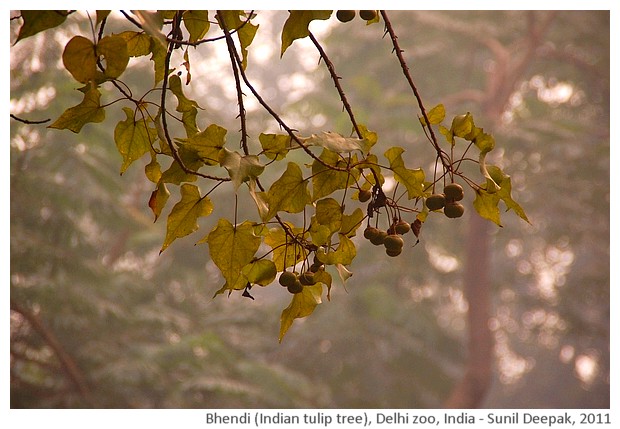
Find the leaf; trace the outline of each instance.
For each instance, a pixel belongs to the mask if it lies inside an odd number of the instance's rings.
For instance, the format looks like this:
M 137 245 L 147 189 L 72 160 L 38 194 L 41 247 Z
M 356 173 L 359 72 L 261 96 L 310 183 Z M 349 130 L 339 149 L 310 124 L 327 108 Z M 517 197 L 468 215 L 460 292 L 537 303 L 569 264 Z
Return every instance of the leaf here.
M 282 227 L 269 228 L 264 240 L 265 244 L 271 247 L 273 251 L 273 261 L 279 269 L 283 270 L 288 267 L 293 266 L 299 262 L 305 260 L 307 256 L 307 250 L 299 245 L 288 235 L 287 235 Z M 305 238 L 305 234 L 302 228 L 296 228 L 287 222 L 286 224 L 292 234 L 300 238 Z
M 326 20 L 332 15 L 332 10 L 292 10 L 284 25 L 281 38 L 282 42 L 281 49 L 281 57 L 282 57 L 287 48 L 297 39 L 304 38 L 309 35 L 309 31 L 308 27 L 311 21 L 316 19 L 321 20 Z
M 203 38 L 203 37 L 208 31 L 210 27 L 210 23 L 207 10 L 188 10 L 183 13 L 183 20 L 184 24 L 190 35 L 189 42 L 195 42 Z
M 317 222 L 321 225 L 329 227 L 331 233 L 339 230 L 342 222 L 342 207 L 334 198 L 326 198 L 321 200 L 317 201 L 315 214 Z
M 108 17 L 111 12 L 111 10 L 97 10 L 96 13 L 96 25 L 98 25 L 104 20 Z
M 150 51 L 152 54 L 150 59 L 153 61 L 154 69 L 154 85 L 156 85 L 163 80 L 165 71 L 165 61 L 167 53 L 165 45 L 161 43 L 158 39 L 154 37 L 150 37 Z
M 427 116 L 430 124 L 440 124 L 444 120 L 445 116 L 445 108 L 443 104 L 439 104 L 434 107 L 429 111 L 427 112 Z M 420 117 L 420 121 L 423 126 L 427 125 L 424 117 Z
M 154 221 L 156 222 L 159 217 L 169 198 L 170 194 L 164 182 L 160 182 L 157 187 L 152 193 L 149 200 L 148 204 L 153 213 L 155 217 Z
M 141 27 L 147 34 L 151 36 L 152 40 L 164 50 L 167 48 L 167 43 L 165 35 L 161 31 L 163 24 L 164 17 L 161 12 L 156 11 L 154 12 L 143 10 L 132 10 L 133 13 L 137 18 L 141 25 Z
M 335 191 L 339 189 L 344 189 L 354 184 L 361 174 L 359 169 L 353 167 L 349 172 L 334 170 L 329 168 L 321 162 L 314 160 L 312 167 L 312 176 L 313 202 L 323 197 L 330 195 Z M 325 164 L 341 168 L 347 168 L 347 163 L 337 154 L 325 148 L 319 157 Z
M 349 153 L 358 150 L 365 154 L 369 151 L 371 144 L 367 139 L 361 139 L 353 137 L 345 137 L 338 133 L 329 131 L 318 134 L 313 134 L 309 137 L 300 137 L 300 140 L 307 146 L 320 146 L 336 153 Z
M 87 123 L 97 123 L 102 122 L 105 118 L 105 111 L 100 105 L 100 100 L 101 94 L 95 85 L 85 92 L 83 101 L 79 104 L 66 110 L 53 124 L 49 125 L 49 128 L 62 129 L 67 129 L 75 133 L 79 133 L 82 127 Z
M 425 176 L 422 169 L 411 170 L 406 168 L 403 161 L 402 156 L 404 149 L 400 147 L 392 147 L 386 151 L 384 155 L 390 163 L 390 169 L 394 172 L 395 180 L 405 186 L 407 190 L 409 199 L 411 199 L 424 196 L 423 188 Z
M 470 134 L 474 128 L 474 124 L 472 114 L 468 112 L 463 115 L 458 115 L 454 117 L 452 123 L 450 131 L 454 135 L 458 137 L 464 138 Z
M 254 38 L 259 26 L 252 24 L 248 20 L 244 11 L 240 10 L 230 10 L 228 11 L 220 11 L 217 16 L 218 20 L 222 19 L 229 31 L 235 30 L 241 47 L 242 55 L 242 66 L 244 70 L 247 66 L 248 48 Z M 239 18 L 243 15 L 243 19 Z
M 307 187 L 308 181 L 303 179 L 301 169 L 296 163 L 290 162 L 287 167 L 287 169 L 277 181 L 272 184 L 267 194 L 267 199 L 269 207 L 269 211 L 265 220 L 271 219 L 277 212 L 282 211 L 290 213 L 298 213 L 303 211 L 304 207 L 312 201 Z
M 63 52 L 62 58 L 64 66 L 77 81 L 81 83 L 87 83 L 92 80 L 95 80 L 96 76 L 97 58 L 95 45 L 87 38 L 80 36 L 74 36 L 67 44 Z
M 123 158 L 123 163 L 120 171 L 122 175 L 132 163 L 151 150 L 152 145 L 157 137 L 157 132 L 155 128 L 148 123 L 153 121 L 141 118 L 136 121 L 134 118 L 136 114 L 132 109 L 126 107 L 122 108 L 126 115 L 126 119 L 118 123 L 114 131 L 114 139 L 118 150 Z
M 186 172 L 176 160 L 174 160 L 168 169 L 162 173 L 161 181 L 167 183 L 171 183 L 179 185 L 183 182 L 193 182 L 197 180 L 196 175 Z M 176 150 L 183 163 L 189 170 L 196 171 L 205 164 L 201 159 L 195 152 L 188 150 L 185 147 L 181 146 Z
M 522 208 L 511 196 L 511 181 L 510 176 L 506 174 L 497 166 L 489 165 L 488 170 L 489 173 L 494 182 L 498 184 L 500 188 L 497 192 L 497 194 L 502 201 L 506 204 L 508 210 L 512 209 L 520 218 L 529 223 L 530 222 L 525 212 Z
M 340 232 L 350 238 L 356 235 L 356 231 L 361 225 L 365 217 L 364 213 L 361 208 L 357 207 L 351 215 L 343 215 L 341 225 Z
M 248 155 L 242 156 L 236 151 L 233 152 L 223 148 L 220 152 L 219 160 L 222 167 L 224 167 L 228 172 L 236 192 L 241 184 L 242 183 L 248 181 L 255 181 L 258 176 L 264 171 L 265 166 L 259 162 L 258 156 L 254 155 Z
M 493 136 L 489 134 L 483 132 L 479 132 L 473 141 L 476 146 L 477 146 L 481 153 L 485 153 L 489 152 L 494 149 L 495 145 L 495 141 Z
M 326 265 L 334 265 L 339 264 L 346 265 L 350 265 L 356 256 L 356 248 L 354 243 L 345 235 L 339 234 L 340 243 L 335 251 L 327 252 L 317 252 L 317 258 Z
M 220 270 L 226 282 L 225 285 L 216 293 L 220 293 L 226 290 L 240 290 L 245 288 L 248 282 L 248 278 L 242 272 L 245 266 L 251 263 L 261 243 L 261 238 L 255 235 L 253 224 L 247 221 L 239 225 L 234 226 L 226 219 L 219 219 L 218 223 L 205 239 L 203 239 L 199 242 L 207 241 L 212 261 Z
M 170 76 L 169 83 L 169 88 L 177 98 L 178 102 L 176 111 L 183 113 L 182 120 L 187 136 L 190 137 L 198 133 L 198 130 L 196 122 L 197 108 L 200 108 L 197 102 L 186 97 L 183 92 L 181 79 L 177 74 Z
M 207 196 L 201 197 L 200 192 L 197 186 L 189 184 L 183 184 L 181 187 L 181 200 L 175 204 L 170 213 L 167 220 L 167 225 L 166 236 L 163 244 L 160 253 L 164 251 L 175 239 L 186 236 L 198 229 L 197 219 L 211 214 L 213 210 L 213 205 L 211 201 Z
M 290 148 L 291 138 L 288 134 L 270 134 L 260 133 L 259 140 L 263 149 L 263 154 L 272 160 L 281 160 L 286 156 Z
M 498 205 L 500 198 L 497 193 L 490 193 L 483 189 L 476 189 L 476 197 L 473 203 L 473 206 L 480 216 L 497 224 L 498 226 L 502 226 L 500 222 L 500 213 Z
M 277 274 L 276 264 L 269 260 L 262 259 L 260 260 L 255 260 L 244 266 L 241 272 L 251 284 L 257 284 L 262 286 L 266 286 L 270 284 L 274 281 Z
M 19 42 L 21 40 L 48 29 L 53 28 L 61 24 L 65 21 L 68 14 L 67 11 L 53 10 L 21 10 L 21 15 L 23 22 L 15 43 Z
M 343 285 L 345 285 L 347 280 L 354 274 L 343 265 L 341 264 L 336 264 L 336 268 Z
M 105 60 L 105 64 L 104 75 L 114 79 L 119 77 L 125 70 L 129 61 L 129 56 L 126 41 L 121 37 L 114 35 L 104 37 L 97 43 L 96 48 L 97 55 L 103 56 Z
M 291 302 L 287 308 L 283 310 L 280 320 L 279 342 L 281 342 L 286 333 L 292 325 L 295 319 L 309 316 L 313 312 L 317 305 L 322 303 L 321 294 L 322 296 L 322 285 L 319 283 L 311 286 L 304 286 L 302 292 L 293 295 Z
M 203 131 L 199 132 L 185 140 L 181 140 L 186 149 L 196 152 L 206 165 L 217 165 L 219 162 L 219 154 L 225 143 L 225 138 L 227 133 L 226 129 L 215 124 L 211 124 Z
M 151 51 L 151 37 L 147 34 L 143 32 L 128 31 L 124 31 L 116 36 L 123 38 L 125 40 L 127 47 L 127 52 L 130 57 L 136 57 L 148 55 Z
M 161 166 L 157 160 L 156 156 L 152 152 L 152 158 L 150 163 L 145 166 L 145 175 L 147 179 L 154 183 L 158 183 L 160 181 L 162 174 L 161 170 Z

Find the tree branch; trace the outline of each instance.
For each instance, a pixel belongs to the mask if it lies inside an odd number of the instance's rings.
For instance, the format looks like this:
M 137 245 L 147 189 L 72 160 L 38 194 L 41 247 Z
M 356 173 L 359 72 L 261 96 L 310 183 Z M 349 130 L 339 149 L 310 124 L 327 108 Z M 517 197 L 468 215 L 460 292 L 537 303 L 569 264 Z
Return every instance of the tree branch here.
M 58 359 L 65 374 L 75 387 L 85 401 L 90 405 L 94 405 L 92 399 L 90 390 L 86 378 L 79 368 L 75 361 L 68 352 L 66 352 L 62 345 L 55 335 L 43 322 L 38 316 L 22 306 L 15 301 L 11 299 L 10 304 L 10 309 L 20 314 L 27 320 L 34 330 L 38 333 L 54 352 Z

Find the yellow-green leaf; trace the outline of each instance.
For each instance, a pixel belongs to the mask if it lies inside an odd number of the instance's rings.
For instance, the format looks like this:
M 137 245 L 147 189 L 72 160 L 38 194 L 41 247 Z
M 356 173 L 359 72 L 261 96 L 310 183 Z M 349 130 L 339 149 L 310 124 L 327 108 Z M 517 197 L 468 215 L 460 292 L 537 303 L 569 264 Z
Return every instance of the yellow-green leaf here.
M 345 234 L 339 234 L 340 241 L 336 250 L 328 252 L 317 252 L 317 258 L 326 265 L 334 265 L 338 264 L 347 265 L 351 264 L 356 256 L 356 246 Z
M 66 44 L 62 57 L 63 63 L 65 67 L 78 82 L 87 83 L 96 78 L 97 57 L 95 45 L 88 39 L 82 36 L 75 36 Z
M 181 200 L 175 204 L 168 217 L 166 236 L 163 244 L 160 253 L 164 251 L 175 239 L 186 236 L 197 230 L 199 227 L 197 223 L 198 218 L 210 215 L 213 210 L 213 205 L 211 201 L 207 196 L 201 197 L 200 192 L 197 186 L 189 184 L 183 184 L 181 187 Z
M 191 42 L 195 42 L 203 38 L 203 37 L 208 31 L 210 27 L 210 23 L 207 10 L 188 10 L 183 13 L 183 20 L 184 24 L 190 35 L 189 40 Z
M 128 107 L 124 107 L 123 110 L 126 115 L 126 119 L 118 123 L 114 131 L 114 139 L 118 150 L 123 158 L 123 163 L 120 170 L 121 174 L 125 172 L 130 165 L 149 151 L 157 137 L 157 132 L 150 119 L 140 117 L 136 118 L 136 113 Z
M 340 232 L 350 238 L 356 235 L 356 231 L 361 225 L 365 216 L 363 211 L 358 207 L 354 211 L 351 215 L 343 215 L 341 225 Z
M 293 266 L 299 262 L 305 260 L 307 256 L 307 252 L 305 248 L 296 243 L 281 227 L 275 227 L 270 229 L 265 236 L 264 242 L 273 249 L 273 261 L 278 269 L 282 270 L 289 266 Z M 305 235 L 302 228 L 295 228 L 290 223 L 285 223 L 292 233 L 301 239 Z
M 529 223 L 530 222 L 524 210 L 511 196 L 511 181 L 510 176 L 506 174 L 497 166 L 489 165 L 488 167 L 488 172 L 493 180 L 500 188 L 497 192 L 497 194 L 501 200 L 505 203 L 508 210 L 512 209 L 520 218 Z
M 458 137 L 464 138 L 470 134 L 474 128 L 474 124 L 472 114 L 468 112 L 463 115 L 458 115 L 454 117 L 452 122 L 451 129 L 452 134 Z
M 204 130 L 192 136 L 185 140 L 181 140 L 186 149 L 196 152 L 206 165 L 216 165 L 219 161 L 219 153 L 225 144 L 227 131 L 226 129 L 215 124 L 211 124 Z
M 315 215 L 317 220 L 320 225 L 328 226 L 331 232 L 339 231 L 342 221 L 342 207 L 334 198 L 326 198 L 321 200 L 317 201 Z
M 68 14 L 67 11 L 53 10 L 21 10 L 21 15 L 23 22 L 15 43 L 21 40 L 43 31 L 57 26 L 61 24 L 65 21 Z
M 101 95 L 97 87 L 91 85 L 91 88 L 85 92 L 83 101 L 79 104 L 66 110 L 49 128 L 62 129 L 67 129 L 75 133 L 79 133 L 82 127 L 87 123 L 97 123 L 102 122 L 105 118 L 105 111 L 100 104 L 100 99 Z
M 304 286 L 302 292 L 293 295 L 291 302 L 287 308 L 283 310 L 280 320 L 279 342 L 281 342 L 286 333 L 292 325 L 295 319 L 306 317 L 311 314 L 314 310 L 322 301 L 321 297 L 322 293 L 322 285 L 319 283 L 311 286 Z
M 331 10 L 292 10 L 284 25 L 281 38 L 282 42 L 281 49 L 281 57 L 288 47 L 297 39 L 304 38 L 309 35 L 309 31 L 308 27 L 311 21 L 316 20 L 326 20 L 331 16 L 332 12 Z
M 493 222 L 500 226 L 501 226 L 500 215 L 500 211 L 498 205 L 500 198 L 497 193 L 490 193 L 483 189 L 476 189 L 476 197 L 473 203 L 473 206 L 480 216 Z
M 225 168 L 228 172 L 236 192 L 243 181 L 244 182 L 254 180 L 262 173 L 265 167 L 264 165 L 260 163 L 258 156 L 254 155 L 247 155 L 243 156 L 235 151 L 230 151 L 224 148 L 220 152 L 219 159 L 221 166 Z
M 154 37 L 150 37 L 150 43 L 151 61 L 153 61 L 154 73 L 154 84 L 156 85 L 163 80 L 165 71 L 165 61 L 167 53 L 165 45 L 161 43 L 161 41 Z
M 217 225 L 206 237 L 212 261 L 220 270 L 226 282 L 222 288 L 218 293 L 228 290 L 237 290 L 244 289 L 248 282 L 248 278 L 243 273 L 243 268 L 252 261 L 261 243 L 261 238 L 255 235 L 253 225 L 247 221 L 239 225 L 234 226 L 226 219 L 220 219 Z M 204 242 L 204 239 L 199 242 Z
M 321 162 L 314 160 L 312 168 L 313 201 L 330 195 L 335 191 L 339 189 L 343 189 L 350 186 L 356 182 L 360 175 L 359 169 L 353 167 L 349 172 L 334 170 L 329 168 Z M 347 168 L 347 163 L 338 154 L 328 149 L 324 149 L 319 157 L 325 164 L 341 168 Z M 352 164 L 357 160 L 354 156 Z
M 260 133 L 259 140 L 263 149 L 263 154 L 272 160 L 281 160 L 286 156 L 290 148 L 291 138 L 288 134 L 268 134 Z
M 287 169 L 277 181 L 272 184 L 267 194 L 267 198 L 269 206 L 269 211 L 267 215 L 267 219 L 271 219 L 277 212 L 282 211 L 290 213 L 298 213 L 303 211 L 304 207 L 312 201 L 307 187 L 308 181 L 303 178 L 301 169 L 296 163 L 290 162 L 287 167 Z
M 147 34 L 143 32 L 127 31 L 122 32 L 116 35 L 124 39 L 127 45 L 127 52 L 130 57 L 136 57 L 148 55 L 151 51 L 151 37 Z
M 103 56 L 105 65 L 104 74 L 106 77 L 117 78 L 125 71 L 129 60 L 129 56 L 126 41 L 121 37 L 114 35 L 104 37 L 98 42 L 96 47 L 97 55 Z
M 145 166 L 145 175 L 151 182 L 156 183 L 160 181 L 162 174 L 161 170 L 161 166 L 157 160 L 156 156 L 152 152 L 152 158 L 150 163 Z
M 406 168 L 403 161 L 402 156 L 404 149 L 400 147 L 392 147 L 386 151 L 384 155 L 390 163 L 390 167 L 394 174 L 395 180 L 405 186 L 407 190 L 409 199 L 420 197 L 424 196 L 423 188 L 425 176 L 422 169 L 416 169 L 414 170 Z
M 427 112 L 427 116 L 430 124 L 440 124 L 444 120 L 446 112 L 443 104 L 439 104 L 434 107 L 429 111 Z M 420 117 L 420 121 L 423 126 L 427 125 L 424 117 Z
M 275 265 L 272 261 L 264 259 L 253 261 L 243 267 L 242 273 L 251 284 L 257 284 L 262 286 L 266 286 L 270 284 L 274 281 L 277 274 L 277 270 Z

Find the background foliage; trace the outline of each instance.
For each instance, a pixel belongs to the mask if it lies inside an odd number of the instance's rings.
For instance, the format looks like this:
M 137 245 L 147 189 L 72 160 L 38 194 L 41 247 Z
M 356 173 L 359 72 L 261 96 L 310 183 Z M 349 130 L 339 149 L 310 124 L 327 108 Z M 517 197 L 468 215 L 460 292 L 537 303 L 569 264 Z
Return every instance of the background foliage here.
M 154 223 L 146 207 L 152 188 L 136 167 L 119 176 L 120 159 L 109 129 L 123 117 L 107 117 L 105 125 L 86 125 L 78 136 L 11 121 L 11 406 L 16 407 L 394 407 L 439 407 L 463 372 L 465 315 L 468 309 L 462 290 L 467 223 L 441 219 L 426 225 L 420 243 L 400 258 L 388 258 L 366 242 L 359 242 L 353 283 L 332 289 L 332 298 L 309 319 L 296 323 L 282 344 L 277 346 L 278 314 L 290 299 L 274 288 L 253 289 L 254 302 L 237 296 L 210 299 L 223 283 L 205 248 L 180 239 L 159 255 L 166 225 Z M 495 377 L 485 407 L 609 407 L 609 13 L 557 12 L 535 59 L 511 88 L 510 103 L 499 116 L 484 110 L 479 95 L 499 65 L 481 32 L 516 50 L 530 22 L 544 16 L 525 12 L 400 12 L 391 14 L 399 39 L 429 106 L 442 102 L 452 111 L 472 111 L 476 117 L 499 118 L 493 132 L 503 149 L 494 160 L 513 176 L 513 190 L 529 215 L 532 227 L 507 216 L 502 229 L 489 229 L 492 248 L 493 312 L 490 324 L 495 340 Z M 391 46 L 383 37 L 383 26 L 355 22 L 325 26 L 324 40 L 360 121 L 371 125 L 384 141 L 408 148 L 406 162 L 429 168 L 435 155 L 424 145 L 421 127 L 411 120 L 415 110 L 396 61 L 386 62 Z M 347 121 L 323 67 L 316 68 L 317 55 L 293 44 L 280 61 L 278 38 L 286 13 L 265 13 L 259 34 L 263 34 L 262 55 L 247 66 L 263 91 L 293 122 L 309 129 L 343 129 Z M 74 84 L 56 64 L 68 37 L 61 30 L 51 30 L 56 37 L 35 36 L 11 48 L 11 112 L 31 119 L 58 118 L 66 106 L 76 105 Z M 202 102 L 218 124 L 236 130 L 233 80 L 201 81 L 187 95 Z M 217 73 L 218 64 L 194 59 L 192 74 Z M 88 32 L 88 22 L 71 17 L 66 30 Z M 258 111 L 248 117 L 251 128 L 267 121 Z M 235 203 L 217 188 L 209 198 Z M 12 21 L 11 43 L 17 35 L 18 21 Z M 137 72 L 131 85 L 142 85 Z M 217 54 L 208 47 L 205 57 Z

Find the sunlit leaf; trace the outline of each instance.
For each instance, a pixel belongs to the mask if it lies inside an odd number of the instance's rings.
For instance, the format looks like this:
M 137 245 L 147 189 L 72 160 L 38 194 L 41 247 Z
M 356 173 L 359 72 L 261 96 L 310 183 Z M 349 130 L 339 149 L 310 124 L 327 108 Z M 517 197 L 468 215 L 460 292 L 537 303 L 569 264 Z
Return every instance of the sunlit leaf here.
M 524 210 L 511 196 L 511 181 L 510 176 L 506 174 L 497 166 L 489 165 L 488 167 L 488 171 L 491 177 L 500 187 L 497 194 L 501 200 L 505 203 L 508 210 L 512 209 L 520 218 L 529 223 L 530 222 Z
M 243 267 L 242 273 L 251 284 L 257 284 L 262 286 L 266 286 L 270 284 L 275 280 L 277 273 L 276 265 L 272 261 L 264 259 L 253 261 Z
M 287 169 L 277 181 L 272 184 L 268 192 L 267 197 L 269 208 L 267 219 L 271 219 L 277 212 L 282 211 L 290 213 L 298 213 L 303 211 L 304 207 L 312 201 L 307 187 L 308 181 L 303 178 L 301 169 L 296 163 L 290 162 L 287 167 Z
M 280 323 L 279 341 L 281 342 L 286 333 L 292 325 L 295 319 L 306 317 L 311 314 L 314 310 L 322 301 L 321 297 L 322 293 L 322 285 L 319 283 L 311 286 L 304 286 L 304 287 L 301 293 L 294 294 L 290 304 L 281 314 Z
M 480 216 L 493 222 L 500 226 L 501 226 L 500 215 L 500 211 L 498 205 L 500 198 L 497 193 L 490 193 L 483 189 L 476 189 L 476 197 L 473 203 L 473 206 Z
M 190 35 L 189 40 L 191 42 L 195 42 L 203 38 L 203 37 L 208 31 L 210 27 L 210 23 L 208 14 L 208 10 L 188 10 L 183 13 L 183 22 Z
M 489 134 L 483 132 L 479 132 L 473 141 L 480 151 L 481 153 L 485 153 L 489 152 L 494 149 L 495 145 L 495 141 L 493 136 Z
M 136 57 L 148 55 L 151 51 L 151 37 L 147 34 L 143 32 L 129 31 L 125 31 L 118 34 L 117 36 L 122 38 L 125 40 L 127 47 L 127 52 L 130 57 Z
M 235 151 L 230 151 L 224 148 L 219 152 L 219 162 L 228 172 L 235 190 L 236 191 L 242 183 L 251 180 L 255 180 L 264 170 L 265 166 L 260 163 L 258 156 L 254 155 L 241 155 Z
M 284 25 L 281 38 L 282 42 L 281 49 L 281 57 L 288 47 L 297 39 L 304 38 L 309 35 L 309 31 L 308 27 L 311 21 L 316 20 L 326 20 L 331 16 L 332 12 L 331 10 L 292 10 Z
M 82 36 L 74 36 L 66 45 L 62 57 L 63 63 L 65 67 L 78 82 L 87 83 L 96 78 L 97 62 L 96 47 L 90 40 Z
M 67 11 L 53 10 L 21 10 L 21 15 L 23 22 L 15 43 L 21 40 L 43 31 L 57 26 L 61 24 L 65 21 L 68 14 Z
M 474 124 L 472 115 L 468 112 L 467 114 L 455 116 L 453 119 L 450 131 L 452 132 L 452 134 L 458 137 L 464 138 L 470 134 L 474 128 Z
M 165 35 L 161 31 L 163 24 L 164 17 L 161 12 L 157 11 L 137 10 L 132 11 L 140 23 L 142 28 L 147 34 L 151 36 L 152 41 L 164 49 L 166 49 L 167 43 Z
M 395 180 L 405 186 L 407 190 L 409 199 L 424 196 L 423 188 L 425 176 L 423 169 L 416 169 L 414 170 L 406 168 L 403 161 L 402 156 L 404 149 L 400 147 L 392 147 L 386 151 L 384 155 L 390 163 L 390 167 L 394 174 Z
M 330 195 L 335 191 L 339 189 L 343 189 L 354 184 L 361 174 L 358 168 L 351 168 L 349 172 L 330 169 L 327 165 L 343 168 L 347 168 L 347 162 L 342 159 L 338 154 L 327 149 L 324 149 L 319 157 L 324 163 L 314 160 L 312 167 L 312 179 L 313 201 Z
M 255 235 L 253 225 L 247 221 L 239 225 L 233 225 L 226 219 L 220 219 L 217 224 L 202 242 L 207 241 L 211 258 L 214 263 L 220 270 L 226 282 L 224 286 L 217 292 L 220 293 L 226 290 L 240 290 L 245 288 L 248 282 L 248 278 L 243 273 L 243 268 L 252 261 L 261 243 L 261 238 Z
M 96 86 L 91 86 L 91 88 L 85 92 L 83 101 L 79 104 L 66 110 L 49 128 L 64 129 L 68 129 L 75 133 L 79 133 L 82 127 L 88 123 L 97 123 L 102 122 L 105 118 L 105 110 L 101 107 L 100 102 L 101 94 Z
M 154 73 L 154 85 L 156 85 L 163 80 L 165 71 L 165 60 L 167 53 L 165 45 L 155 38 L 150 36 L 150 51 L 152 54 L 150 59 L 153 61 Z
M 429 121 L 432 125 L 439 124 L 444 120 L 446 112 L 443 104 L 439 104 L 434 107 L 429 111 L 427 112 L 427 116 Z M 420 121 L 423 126 L 427 125 L 424 117 L 420 117 Z
M 105 66 L 104 75 L 111 78 L 118 78 L 125 70 L 129 61 L 129 56 L 126 41 L 121 37 L 113 35 L 104 37 L 97 43 L 96 47 L 97 55 L 103 56 Z
M 160 181 L 162 174 L 161 170 L 161 166 L 157 160 L 156 156 L 152 156 L 151 162 L 145 166 L 145 175 L 151 182 L 156 183 Z
M 175 204 L 170 213 L 167 221 L 166 236 L 163 244 L 160 253 L 164 251 L 175 239 L 186 236 L 200 228 L 197 223 L 198 218 L 210 215 L 213 210 L 213 205 L 210 199 L 206 196 L 201 197 L 200 192 L 197 186 L 189 184 L 183 184 L 181 187 L 181 200 Z
M 150 151 L 153 143 L 157 137 L 157 133 L 151 121 L 141 117 L 137 117 L 133 110 L 125 106 L 123 110 L 126 115 L 126 119 L 118 123 L 114 131 L 114 139 L 118 150 L 124 159 L 121 168 L 121 174 L 125 172 L 130 165 L 145 154 Z

